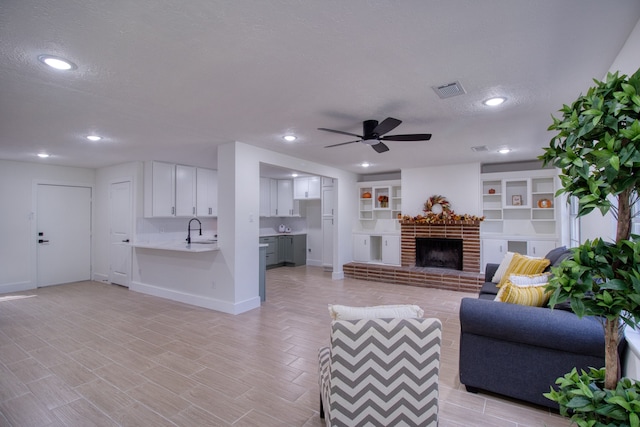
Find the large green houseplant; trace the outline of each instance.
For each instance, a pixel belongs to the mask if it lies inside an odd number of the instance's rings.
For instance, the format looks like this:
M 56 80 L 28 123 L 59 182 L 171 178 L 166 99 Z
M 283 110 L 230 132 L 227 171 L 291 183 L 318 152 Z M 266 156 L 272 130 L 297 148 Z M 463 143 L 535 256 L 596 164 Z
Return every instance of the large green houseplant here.
M 615 425 L 639 425 L 640 403 L 637 393 L 640 389 L 635 382 L 624 383 L 621 392 L 626 398 L 615 397 L 620 375 L 618 347 L 620 336 L 620 319 L 630 325 L 636 324 L 640 318 L 640 246 L 631 233 L 632 207 L 637 202 L 640 186 L 640 69 L 631 76 L 608 73 L 605 81 L 594 80 L 595 85 L 570 105 L 563 105 L 561 118 L 554 117 L 549 130 L 557 132 L 540 158 L 545 165 L 551 164 L 560 169 L 561 188 L 557 194 L 565 193 L 578 201 L 578 215 L 582 216 L 598 208 L 604 216 L 611 211 L 617 222 L 615 241 L 606 241 L 600 238 L 588 241 L 574 249 L 574 256 L 553 270 L 553 276 L 547 288 L 552 292 L 550 306 L 569 300 L 573 310 L 578 316 L 595 315 L 603 319 L 605 331 L 605 369 L 579 373 L 575 371 L 557 380 L 560 390 L 553 390 L 545 396 L 559 403 L 562 413 L 570 414 L 580 426 Z M 635 402 L 635 406 L 623 405 L 621 399 Z

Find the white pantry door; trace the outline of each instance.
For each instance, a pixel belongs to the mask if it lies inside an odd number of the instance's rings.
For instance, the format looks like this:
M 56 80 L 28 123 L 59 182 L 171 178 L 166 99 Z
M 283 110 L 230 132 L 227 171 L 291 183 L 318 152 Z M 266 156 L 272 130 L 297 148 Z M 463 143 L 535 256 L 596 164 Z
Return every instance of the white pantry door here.
M 109 274 L 109 282 L 127 287 L 129 287 L 130 282 L 131 270 L 131 248 L 129 244 L 131 237 L 132 210 L 131 209 L 131 181 L 124 181 L 122 182 L 112 183 L 110 187 L 109 212 L 110 231 Z
M 90 280 L 91 274 L 91 188 L 86 187 L 38 184 L 37 189 L 37 249 L 37 282 L 39 287 L 86 280 Z

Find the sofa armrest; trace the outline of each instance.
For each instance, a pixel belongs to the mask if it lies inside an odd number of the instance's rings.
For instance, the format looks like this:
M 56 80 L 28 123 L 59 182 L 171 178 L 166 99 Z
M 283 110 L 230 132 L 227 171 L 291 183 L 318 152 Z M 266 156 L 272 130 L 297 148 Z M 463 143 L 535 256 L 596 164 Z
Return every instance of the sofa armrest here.
M 462 298 L 460 309 L 460 321 L 462 334 L 466 333 L 493 338 L 499 340 L 519 343 L 597 357 L 604 357 L 604 332 L 602 324 L 597 318 L 589 316 L 580 319 L 574 313 L 561 310 L 554 310 L 544 307 L 531 307 L 482 299 Z
M 485 282 L 492 282 L 493 277 L 498 269 L 499 268 L 499 264 L 491 263 L 487 263 L 485 267 Z

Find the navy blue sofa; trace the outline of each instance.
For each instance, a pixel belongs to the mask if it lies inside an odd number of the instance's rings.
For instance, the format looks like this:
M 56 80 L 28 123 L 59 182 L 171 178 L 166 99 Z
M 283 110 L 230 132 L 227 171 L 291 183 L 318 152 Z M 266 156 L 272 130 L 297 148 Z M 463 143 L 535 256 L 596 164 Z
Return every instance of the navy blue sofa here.
M 498 264 L 488 264 L 485 270 L 485 282 L 478 298 L 463 298 L 459 310 L 461 330 L 459 368 L 460 382 L 471 392 L 486 391 L 557 409 L 556 403 L 542 396 L 555 382 L 556 378 L 564 375 L 573 368 L 604 367 L 604 328 L 598 318 L 590 317 L 579 318 L 568 309 L 524 306 L 493 301 L 499 288 L 491 280 L 497 268 Z

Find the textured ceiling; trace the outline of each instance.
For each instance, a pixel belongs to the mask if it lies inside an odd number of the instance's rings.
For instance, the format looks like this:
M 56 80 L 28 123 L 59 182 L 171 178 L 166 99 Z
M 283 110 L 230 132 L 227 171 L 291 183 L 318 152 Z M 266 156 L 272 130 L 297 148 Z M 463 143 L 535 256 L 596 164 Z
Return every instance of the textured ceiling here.
M 131 1 L 75 0 L 4 0 L 0 6 L 0 159 L 39 161 L 34 154 L 45 150 L 53 155 L 45 163 L 89 167 L 99 167 L 134 160 L 164 160 L 203 166 L 215 166 L 217 144 L 239 141 L 359 173 L 362 160 L 373 164 L 367 172 L 395 171 L 402 168 L 476 161 L 486 163 L 535 159 L 552 136 L 546 131 L 553 113 L 587 89 L 593 78 L 603 78 L 640 16 L 639 0 L 531 0 L 284 1 L 141 0 Z M 363 119 L 382 119 L 391 116 L 404 121 L 393 133 L 433 133 L 430 142 L 388 142 L 391 151 L 381 154 L 360 143 L 328 149 L 323 146 L 353 139 L 316 130 L 321 126 L 360 134 Z M 78 70 L 63 72 L 48 69 L 36 60 L 43 52 L 65 57 L 78 64 Z M 441 100 L 431 88 L 458 80 L 467 94 Z M 494 94 L 509 97 L 505 104 L 492 110 L 480 103 Z M 87 142 L 83 136 L 95 132 L 105 137 L 98 143 Z M 280 137 L 290 131 L 300 138 L 289 144 Z M 504 156 L 495 152 L 504 144 L 515 150 Z M 487 145 L 489 152 L 473 152 L 471 146 Z

